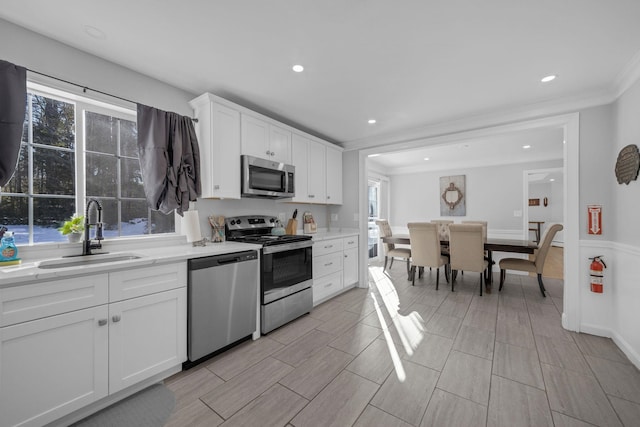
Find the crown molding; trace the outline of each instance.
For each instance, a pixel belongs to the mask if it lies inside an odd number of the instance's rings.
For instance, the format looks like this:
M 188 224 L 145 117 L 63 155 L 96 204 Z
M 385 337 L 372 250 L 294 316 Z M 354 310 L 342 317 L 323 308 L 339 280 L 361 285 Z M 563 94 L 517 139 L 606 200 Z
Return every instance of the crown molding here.
M 618 75 L 614 83 L 615 91 L 615 98 L 618 98 L 635 83 L 640 79 L 640 50 L 634 56 L 630 62 L 624 67 Z
M 545 117 L 574 112 L 583 109 L 608 104 L 616 100 L 615 92 L 608 90 L 601 90 L 582 96 L 567 97 L 560 100 L 553 100 L 530 104 L 508 109 L 502 109 L 487 113 L 436 124 L 424 126 L 400 132 L 388 134 L 345 142 L 342 146 L 345 151 L 371 149 L 384 148 L 388 151 L 395 149 L 404 149 L 419 145 L 429 138 L 452 136 L 454 134 Z
M 389 176 L 407 175 L 421 173 L 428 173 L 437 172 L 475 169 L 479 169 L 496 167 L 508 165 L 515 165 L 539 163 L 557 161 L 562 161 L 562 159 L 549 157 L 518 161 L 514 161 L 506 159 L 497 159 L 494 161 L 482 163 L 482 166 L 467 164 L 462 164 L 451 167 L 446 166 L 436 167 L 424 165 L 393 167 L 387 169 L 385 173 Z

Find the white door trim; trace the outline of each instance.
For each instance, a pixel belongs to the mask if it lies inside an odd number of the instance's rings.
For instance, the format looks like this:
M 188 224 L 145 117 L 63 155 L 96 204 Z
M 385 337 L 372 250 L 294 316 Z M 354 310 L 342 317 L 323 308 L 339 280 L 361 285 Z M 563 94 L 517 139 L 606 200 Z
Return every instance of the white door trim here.
M 562 128 L 564 132 L 564 184 L 564 248 L 564 304 L 562 318 L 563 328 L 579 332 L 580 316 L 579 279 L 579 149 L 580 142 L 579 135 L 579 112 L 572 113 L 494 126 L 468 131 L 463 131 L 439 136 L 422 138 L 415 142 L 403 143 L 403 148 L 415 148 L 419 145 L 423 146 L 452 143 L 462 140 L 472 140 L 476 138 L 497 134 L 543 128 Z M 387 151 L 397 151 L 399 144 L 395 143 L 386 147 L 377 146 L 373 148 L 366 148 L 359 151 L 359 165 L 360 169 L 359 190 L 360 230 L 362 240 L 367 238 L 367 179 L 368 175 L 366 159 L 367 155 Z M 361 251 L 362 277 L 368 277 L 366 257 L 366 251 Z

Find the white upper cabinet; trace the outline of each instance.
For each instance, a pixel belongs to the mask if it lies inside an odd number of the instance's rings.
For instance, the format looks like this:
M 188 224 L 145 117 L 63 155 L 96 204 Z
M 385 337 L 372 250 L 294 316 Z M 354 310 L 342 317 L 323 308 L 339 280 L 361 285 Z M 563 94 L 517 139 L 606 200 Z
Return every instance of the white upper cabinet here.
M 308 203 L 326 203 L 326 179 L 325 156 L 325 146 L 301 135 L 297 134 L 293 134 L 292 153 L 293 164 L 296 168 L 295 175 L 295 191 L 296 195 L 292 200 L 293 202 Z
M 289 130 L 270 124 L 269 130 L 270 132 L 270 143 L 271 159 L 282 163 L 291 164 L 292 162 L 291 158 L 292 134 Z
M 301 203 L 334 204 L 342 204 L 342 149 L 337 146 L 241 106 L 209 93 L 205 93 L 189 102 L 198 120 L 196 124 L 201 156 L 202 198 L 239 199 L 241 191 L 241 172 L 240 155 L 249 155 L 295 166 L 295 196 L 291 201 Z
M 326 204 L 343 204 L 342 189 L 342 150 L 341 150 L 327 146 L 326 149 Z
M 203 198 L 221 198 L 240 199 L 240 112 L 221 102 L 214 96 L 210 94 L 205 94 L 189 102 L 198 121 L 195 125 L 199 143 L 201 162 L 201 181 Z
M 242 154 L 244 154 L 289 164 L 291 163 L 291 147 L 292 135 L 290 131 L 253 116 L 246 114 L 241 114 L 241 148 Z

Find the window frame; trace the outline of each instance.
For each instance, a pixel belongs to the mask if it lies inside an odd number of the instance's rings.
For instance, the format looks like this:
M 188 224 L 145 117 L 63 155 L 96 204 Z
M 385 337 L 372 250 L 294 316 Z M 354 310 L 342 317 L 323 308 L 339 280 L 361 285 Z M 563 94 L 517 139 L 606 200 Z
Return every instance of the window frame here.
M 27 93 L 52 99 L 74 105 L 75 138 L 74 145 L 75 179 L 73 196 L 50 194 L 42 195 L 43 198 L 56 198 L 73 199 L 75 203 L 75 215 L 84 215 L 85 205 L 87 194 L 86 159 L 87 155 L 86 142 L 86 112 L 90 112 L 104 115 L 127 121 L 137 122 L 137 110 L 124 106 L 119 102 L 112 103 L 111 100 L 93 99 L 78 93 L 79 89 L 68 84 L 66 88 L 59 82 L 51 82 L 47 79 L 29 79 L 27 81 Z M 118 205 L 118 236 L 110 239 L 131 238 L 148 238 L 152 236 L 165 235 L 170 236 L 176 234 L 177 222 L 174 215 L 174 231 L 165 233 L 151 233 L 135 235 L 122 235 L 122 201 L 130 201 L 147 200 L 143 197 L 122 197 L 122 184 L 121 163 L 123 159 L 133 159 L 120 153 L 120 143 L 118 147 L 115 157 L 117 162 L 117 192 L 116 197 L 105 197 L 109 200 L 115 200 Z M 33 193 L 33 155 L 29 155 L 28 159 L 29 183 L 28 193 L 14 193 L 2 192 L 2 196 L 15 196 L 28 198 L 28 245 L 33 246 L 42 244 L 63 242 L 34 242 L 34 199 L 42 196 Z M 27 125 L 29 134 L 27 138 L 23 137 L 29 150 L 33 148 L 43 148 L 68 152 L 73 150 L 60 147 L 53 147 L 33 143 L 33 126 Z M 147 219 L 150 226 L 152 214 L 150 212 Z M 28 103 L 28 108 L 32 109 L 32 104 Z M 95 98 L 105 98 L 99 95 Z M 31 110 L 28 118 L 32 117 Z

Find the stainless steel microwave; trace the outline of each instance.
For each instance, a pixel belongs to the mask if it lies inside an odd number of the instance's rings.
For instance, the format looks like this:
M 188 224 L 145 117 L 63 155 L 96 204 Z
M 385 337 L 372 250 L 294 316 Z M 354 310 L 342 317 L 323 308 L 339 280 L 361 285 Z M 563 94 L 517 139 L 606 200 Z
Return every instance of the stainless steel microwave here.
M 241 193 L 242 197 L 257 197 L 277 199 L 280 198 L 290 198 L 295 196 L 294 186 L 295 166 L 247 155 L 241 155 L 242 184 Z

